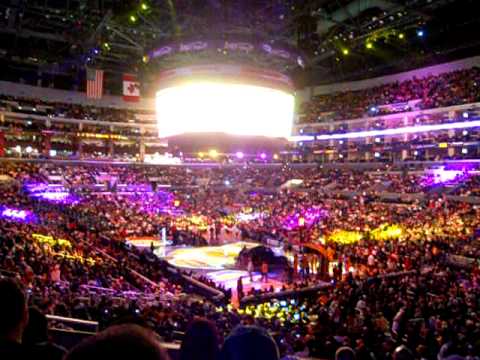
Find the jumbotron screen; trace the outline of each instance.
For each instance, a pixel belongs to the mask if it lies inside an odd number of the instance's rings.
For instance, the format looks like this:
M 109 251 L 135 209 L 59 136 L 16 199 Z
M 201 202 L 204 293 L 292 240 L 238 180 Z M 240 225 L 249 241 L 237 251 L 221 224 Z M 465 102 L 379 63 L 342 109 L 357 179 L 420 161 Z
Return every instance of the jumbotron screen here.
M 236 135 L 278 137 L 284 138 L 291 135 L 294 112 L 294 97 L 292 93 L 274 84 L 268 87 L 266 82 L 253 81 L 249 78 L 235 78 L 218 76 L 197 78 L 189 76 L 186 80 L 185 76 L 179 81 L 169 81 L 168 85 L 158 91 L 156 95 L 156 107 L 159 136 L 166 137 L 188 133 L 207 133 L 218 132 Z

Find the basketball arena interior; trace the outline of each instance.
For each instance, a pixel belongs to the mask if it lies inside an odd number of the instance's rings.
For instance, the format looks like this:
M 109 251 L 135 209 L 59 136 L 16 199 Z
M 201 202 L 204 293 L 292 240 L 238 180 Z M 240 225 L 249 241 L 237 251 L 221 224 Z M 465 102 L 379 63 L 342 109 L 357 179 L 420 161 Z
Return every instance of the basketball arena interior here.
M 126 0 L 0 0 L 0 311 L 0 359 L 65 360 L 95 359 L 250 360 L 310 359 L 329 360 L 480 360 L 480 53 L 478 3 L 473 0 Z

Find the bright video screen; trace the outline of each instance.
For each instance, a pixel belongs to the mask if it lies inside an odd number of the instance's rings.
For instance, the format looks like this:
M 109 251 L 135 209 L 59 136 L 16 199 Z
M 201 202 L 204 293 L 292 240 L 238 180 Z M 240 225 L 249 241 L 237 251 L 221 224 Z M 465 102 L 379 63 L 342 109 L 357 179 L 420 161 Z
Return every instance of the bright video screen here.
M 270 88 L 250 85 L 213 82 L 196 82 L 171 87 L 158 91 L 156 95 L 156 107 L 159 136 L 164 137 L 186 133 L 219 132 L 236 135 L 279 137 L 287 137 L 291 135 L 294 112 L 294 96 L 286 92 Z

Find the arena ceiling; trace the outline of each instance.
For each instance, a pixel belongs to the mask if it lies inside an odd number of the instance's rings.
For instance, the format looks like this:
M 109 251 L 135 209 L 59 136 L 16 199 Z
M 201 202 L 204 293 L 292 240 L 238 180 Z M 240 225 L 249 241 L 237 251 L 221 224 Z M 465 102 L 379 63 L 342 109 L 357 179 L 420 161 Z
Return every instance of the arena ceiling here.
M 479 53 L 478 18 L 474 0 L 200 0 L 0 0 L 0 61 L 18 71 L 34 72 L 74 78 L 88 65 L 100 67 L 114 74 L 125 72 L 139 72 L 147 82 L 158 70 L 186 64 L 219 61 L 251 64 L 283 71 L 292 75 L 299 85 L 363 78 Z M 222 49 L 211 52 L 181 52 L 157 59 L 151 59 L 146 56 L 151 50 L 176 42 L 189 41 L 233 41 L 266 44 L 286 50 L 302 61 L 288 61 L 281 57 L 269 56 L 263 52 L 226 51 Z

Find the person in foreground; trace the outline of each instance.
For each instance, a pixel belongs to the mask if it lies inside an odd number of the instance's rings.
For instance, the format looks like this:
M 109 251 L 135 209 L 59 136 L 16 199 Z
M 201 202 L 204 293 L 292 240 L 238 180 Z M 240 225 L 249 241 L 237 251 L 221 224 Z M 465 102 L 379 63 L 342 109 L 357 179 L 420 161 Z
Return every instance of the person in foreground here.
M 159 336 L 155 333 L 141 326 L 128 324 L 130 325 L 123 325 L 113 326 L 81 342 L 67 353 L 64 360 L 106 360 L 104 359 L 127 360 L 137 359 L 146 360 L 169 360 L 169 357 L 161 346 Z
M 27 347 L 31 357 L 37 360 L 62 360 L 66 352 L 66 350 L 62 347 L 49 341 L 48 332 L 48 323 L 47 318 L 37 307 L 31 307 L 29 310 L 29 321 L 23 335 L 23 344 Z
M 217 360 L 219 357 L 219 337 L 217 329 L 214 323 L 204 318 L 197 318 L 189 326 L 183 339 L 180 351 L 180 360 Z
M 13 360 L 24 359 L 28 357 L 28 353 L 26 349 L 22 344 L 22 338 L 24 330 L 28 322 L 28 312 L 25 294 L 18 284 L 14 280 L 0 278 L 0 360 Z
M 244 326 L 240 325 L 235 328 L 232 331 L 225 341 L 224 345 L 221 352 L 221 360 L 279 360 L 279 350 L 274 340 L 265 329 L 255 326 Z

